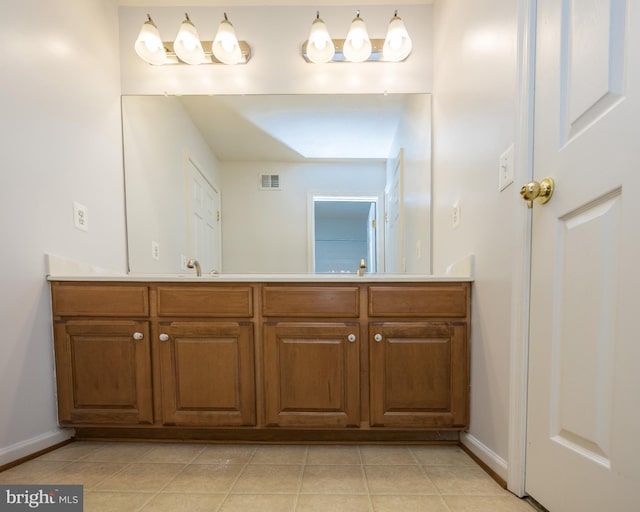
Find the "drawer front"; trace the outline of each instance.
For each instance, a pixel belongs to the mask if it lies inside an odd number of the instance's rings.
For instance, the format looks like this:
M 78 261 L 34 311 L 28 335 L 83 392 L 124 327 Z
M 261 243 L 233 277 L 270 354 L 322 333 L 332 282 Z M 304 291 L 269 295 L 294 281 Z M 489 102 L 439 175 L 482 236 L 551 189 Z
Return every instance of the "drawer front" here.
M 359 290 L 358 286 L 344 287 L 316 286 L 264 286 L 262 295 L 264 316 L 285 317 L 308 317 L 317 318 L 338 317 L 357 318 L 359 314 Z
M 149 316 L 149 294 L 148 287 L 144 286 L 73 285 L 53 283 L 52 288 L 52 297 L 53 315 L 58 316 L 92 316 L 115 317 L 130 317 Z
M 157 290 L 157 310 L 159 316 L 188 317 L 200 316 L 213 317 L 253 317 L 252 287 L 246 286 L 238 287 L 234 286 L 186 287 L 171 287 L 159 286 Z
M 463 318 L 467 316 L 468 289 L 467 285 L 453 286 L 370 286 L 369 291 L 369 315 L 387 317 L 444 317 Z

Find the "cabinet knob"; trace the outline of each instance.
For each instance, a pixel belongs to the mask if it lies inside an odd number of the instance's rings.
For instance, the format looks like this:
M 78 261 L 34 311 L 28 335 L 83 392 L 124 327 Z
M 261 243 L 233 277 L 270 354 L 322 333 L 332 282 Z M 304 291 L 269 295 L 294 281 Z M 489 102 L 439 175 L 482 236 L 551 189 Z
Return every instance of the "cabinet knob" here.
M 349 342 L 353 343 L 354 342 L 356 341 L 356 335 L 354 334 L 349 334 L 347 338 Z
M 168 341 L 169 339 L 169 335 L 165 333 L 161 333 L 159 336 L 159 340 L 162 341 Z
M 133 337 L 134 340 L 142 340 L 144 337 L 143 333 L 139 332 L 134 332 Z
M 382 341 L 383 337 L 381 334 L 378 333 L 374 335 L 374 339 L 377 343 L 378 342 Z

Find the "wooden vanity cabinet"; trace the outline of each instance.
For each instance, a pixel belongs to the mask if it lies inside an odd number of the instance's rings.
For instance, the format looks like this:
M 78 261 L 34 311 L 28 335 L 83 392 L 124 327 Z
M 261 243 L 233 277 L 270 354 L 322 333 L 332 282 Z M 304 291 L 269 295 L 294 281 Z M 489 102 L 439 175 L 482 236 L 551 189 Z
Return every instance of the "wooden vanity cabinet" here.
M 353 286 L 268 285 L 262 288 L 262 313 L 266 319 L 263 326 L 264 398 L 265 422 L 267 427 L 310 427 L 323 428 L 358 427 L 360 419 L 360 356 L 361 332 L 359 320 L 359 287 Z
M 157 288 L 157 332 L 160 367 L 161 416 L 163 425 L 208 426 L 252 426 L 256 424 L 254 342 L 253 305 L 253 289 L 249 286 L 176 286 L 164 285 Z
M 61 425 L 84 424 L 135 425 L 153 423 L 153 411 L 150 340 L 150 324 L 148 320 L 127 317 L 146 317 L 148 313 L 148 288 L 143 286 L 84 286 L 80 284 L 64 285 L 52 282 L 52 296 L 54 315 L 54 340 L 59 421 Z
M 469 288 L 467 284 L 445 286 L 372 286 L 369 290 L 369 318 L 383 317 L 388 320 L 369 323 L 370 383 L 370 426 L 375 427 L 418 428 L 465 428 L 468 424 L 469 363 L 468 352 L 468 324 Z

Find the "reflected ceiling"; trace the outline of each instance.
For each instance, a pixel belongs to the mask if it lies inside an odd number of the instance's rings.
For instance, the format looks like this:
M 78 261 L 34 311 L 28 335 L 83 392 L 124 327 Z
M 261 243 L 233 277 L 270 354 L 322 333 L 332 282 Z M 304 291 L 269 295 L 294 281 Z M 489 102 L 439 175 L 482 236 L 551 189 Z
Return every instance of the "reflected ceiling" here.
M 386 159 L 390 153 L 397 128 L 403 114 L 404 95 L 335 95 L 312 95 L 182 96 L 180 101 L 220 161 L 298 161 L 312 159 Z

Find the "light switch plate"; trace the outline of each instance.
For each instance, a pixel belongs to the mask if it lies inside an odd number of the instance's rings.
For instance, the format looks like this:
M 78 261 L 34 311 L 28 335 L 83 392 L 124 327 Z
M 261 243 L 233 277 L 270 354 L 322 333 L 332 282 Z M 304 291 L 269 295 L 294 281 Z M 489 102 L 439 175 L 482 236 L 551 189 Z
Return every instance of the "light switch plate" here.
M 499 171 L 499 177 L 498 190 L 502 191 L 514 182 L 514 148 L 513 144 L 500 156 Z
M 459 226 L 460 222 L 460 217 L 461 213 L 460 204 L 461 203 L 457 202 L 453 205 L 452 210 L 452 228 L 455 229 Z

